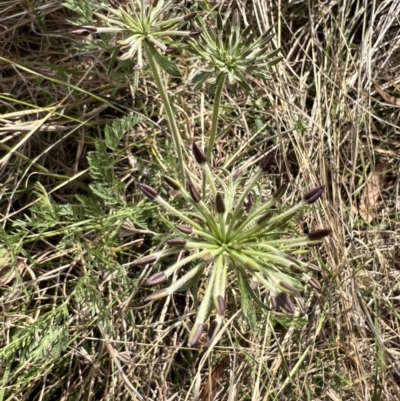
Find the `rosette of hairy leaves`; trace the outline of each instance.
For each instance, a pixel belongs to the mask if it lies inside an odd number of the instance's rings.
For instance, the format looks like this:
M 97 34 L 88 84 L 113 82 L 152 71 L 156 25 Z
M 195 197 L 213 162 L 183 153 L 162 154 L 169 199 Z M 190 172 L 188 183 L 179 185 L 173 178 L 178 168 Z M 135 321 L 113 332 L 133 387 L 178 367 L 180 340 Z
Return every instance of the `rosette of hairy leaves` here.
M 210 77 L 215 78 L 217 83 L 221 80 L 227 78 L 230 84 L 237 83 L 248 92 L 252 91 L 247 81 L 246 76 L 250 74 L 257 77 L 265 79 L 268 78 L 268 68 L 282 61 L 282 57 L 277 57 L 281 49 L 268 51 L 267 44 L 274 37 L 270 30 L 257 39 L 252 32 L 252 26 L 250 25 L 241 32 L 239 19 L 235 13 L 231 22 L 228 18 L 224 23 L 220 15 L 217 16 L 217 29 L 213 30 L 209 29 L 203 20 L 199 19 L 198 26 L 202 31 L 202 35 L 198 38 L 193 38 L 190 42 L 191 51 L 196 54 L 196 58 L 201 60 L 206 63 L 200 67 L 201 69 L 195 76 L 192 81 L 196 89 Z
M 140 69 L 143 65 L 143 48 L 146 52 L 150 52 L 155 61 L 169 74 L 176 77 L 180 77 L 181 73 L 176 65 L 161 54 L 159 50 L 165 54 L 170 54 L 177 50 L 175 44 L 172 40 L 173 37 L 184 37 L 193 36 L 193 32 L 178 30 L 179 26 L 194 18 L 197 14 L 193 13 L 167 19 L 166 17 L 173 4 L 172 2 L 166 2 L 163 0 L 148 2 L 141 0 L 129 0 L 122 4 L 117 0 L 109 0 L 109 5 L 101 2 L 101 8 L 93 14 L 98 20 L 102 21 L 105 26 L 84 26 L 72 32 L 79 35 L 88 35 L 94 33 L 116 33 L 121 34 L 125 37 L 116 42 L 124 52 L 118 59 L 123 60 L 137 58 L 137 63 L 134 69 Z
M 307 283 L 317 289 L 321 288 L 317 280 L 310 273 L 317 268 L 298 259 L 295 252 L 302 246 L 314 246 L 320 244 L 322 239 L 331 232 L 326 229 L 320 229 L 303 236 L 293 238 L 288 236 L 287 223 L 300 211 L 317 201 L 323 191 L 322 185 L 306 193 L 298 203 L 284 211 L 274 206 L 285 193 L 286 186 L 279 188 L 268 201 L 264 202 L 254 194 L 252 190 L 265 172 L 269 170 L 274 161 L 273 153 L 266 155 L 247 183 L 243 188 L 241 178 L 235 179 L 231 176 L 224 179 L 212 173 L 207 163 L 204 151 L 194 144 L 193 152 L 209 187 L 210 199 L 203 200 L 197 187 L 190 182 L 187 189 L 177 181 L 169 177 L 165 177 L 166 183 L 180 194 L 191 207 L 187 212 L 180 212 L 160 196 L 157 190 L 145 184 L 140 184 L 140 189 L 148 198 L 157 203 L 176 216 L 181 221 L 176 226 L 176 235 L 166 243 L 170 246 L 165 249 L 135 261 L 136 267 L 155 262 L 165 256 L 184 251 L 185 256 L 162 272 L 155 273 L 146 280 L 144 284 L 150 286 L 164 283 L 176 272 L 187 264 L 195 262 L 195 266 L 190 269 L 171 285 L 148 296 L 146 300 L 155 300 L 171 295 L 179 289 L 186 288 L 194 280 L 198 280 L 206 268 L 211 267 L 204 296 L 189 338 L 189 344 L 194 345 L 199 339 L 205 327 L 205 322 L 215 307 L 216 318 L 210 325 L 208 334 L 209 340 L 213 339 L 222 325 L 226 308 L 225 293 L 228 276 L 237 275 L 243 300 L 253 299 L 256 303 L 263 305 L 249 284 L 249 280 L 254 280 L 269 291 L 272 305 L 291 313 L 295 310 L 293 299 L 302 307 L 301 294 L 303 287 L 302 283 Z

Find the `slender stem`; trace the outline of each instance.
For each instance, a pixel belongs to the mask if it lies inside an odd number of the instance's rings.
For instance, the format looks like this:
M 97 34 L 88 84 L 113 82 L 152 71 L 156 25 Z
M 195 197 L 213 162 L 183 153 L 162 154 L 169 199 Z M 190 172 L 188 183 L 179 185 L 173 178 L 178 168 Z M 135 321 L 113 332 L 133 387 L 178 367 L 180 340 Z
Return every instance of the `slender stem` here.
M 161 204 L 162 205 L 169 211 L 179 217 L 184 221 L 190 225 L 198 230 L 203 231 L 202 226 L 197 223 L 182 213 L 180 212 L 171 205 L 169 203 L 159 196 L 156 199 L 157 203 Z
M 146 43 L 145 48 L 147 57 L 155 82 L 160 94 L 161 99 L 165 108 L 173 139 L 175 149 L 178 159 L 182 185 L 185 186 L 186 177 L 183 156 L 181 146 L 181 141 L 179 132 L 174 113 L 169 98 L 165 89 L 163 81 L 161 77 L 159 69 Z
M 210 134 L 209 143 L 207 147 L 207 163 L 210 164 L 213 146 L 215 141 L 218 123 L 219 111 L 221 100 L 222 92 L 226 77 L 226 73 L 222 73 L 218 78 L 214 101 L 213 111 L 212 118 L 212 125 Z
M 207 155 L 206 153 L 207 164 L 210 165 L 211 161 L 212 152 L 217 132 L 219 112 L 221 102 L 222 92 L 226 78 L 226 73 L 219 74 L 215 95 L 212 116 L 212 125 L 210 134 L 209 141 L 207 148 Z M 206 182 L 207 178 L 203 175 L 203 199 L 206 192 Z

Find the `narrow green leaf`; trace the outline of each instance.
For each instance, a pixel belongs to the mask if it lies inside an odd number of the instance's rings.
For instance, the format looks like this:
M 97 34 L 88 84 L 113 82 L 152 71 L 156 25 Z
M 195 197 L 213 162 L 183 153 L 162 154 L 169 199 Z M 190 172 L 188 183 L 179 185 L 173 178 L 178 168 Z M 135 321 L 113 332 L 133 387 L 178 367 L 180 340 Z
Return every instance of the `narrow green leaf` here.
M 204 71 L 195 75 L 192 80 L 192 84 L 194 84 L 194 88 L 195 90 L 199 88 L 206 80 L 211 74 L 212 73 L 208 71 Z
M 268 66 L 271 66 L 269 67 L 276 65 L 282 61 L 283 59 L 283 57 L 279 57 L 281 58 L 278 58 L 269 62 L 268 61 Z
M 240 273 L 238 279 L 239 283 L 240 293 L 241 304 L 244 316 L 252 330 L 256 329 L 256 315 L 255 310 L 252 299 L 251 293 L 253 292 L 248 283 L 246 279 Z
M 170 75 L 177 78 L 183 77 L 177 65 L 159 53 L 154 46 L 150 43 L 146 43 L 149 49 L 151 54 L 158 65 L 166 72 Z
M 240 80 L 237 81 L 238 83 L 246 92 L 251 93 L 252 91 L 252 89 L 245 79 L 241 73 L 240 76 Z

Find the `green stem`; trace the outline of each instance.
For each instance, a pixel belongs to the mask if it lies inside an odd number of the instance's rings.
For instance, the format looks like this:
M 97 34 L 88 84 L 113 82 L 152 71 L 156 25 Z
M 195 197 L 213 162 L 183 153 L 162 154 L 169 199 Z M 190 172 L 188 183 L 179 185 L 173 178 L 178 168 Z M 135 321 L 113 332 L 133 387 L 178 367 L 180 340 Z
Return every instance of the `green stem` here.
M 219 76 L 217 80 L 217 84 L 216 88 L 213 108 L 212 117 L 212 124 L 209 141 L 207 148 L 207 155 L 206 153 L 207 164 L 210 165 L 211 161 L 212 152 L 217 132 L 219 112 L 221 102 L 222 92 L 226 78 L 226 74 L 222 72 Z M 203 197 L 205 196 L 206 190 L 206 178 L 207 177 L 203 176 Z
M 181 143 L 179 131 L 176 121 L 174 112 L 171 105 L 169 98 L 165 89 L 163 81 L 161 77 L 159 69 L 146 43 L 145 48 L 147 57 L 149 64 L 151 70 L 163 104 L 165 108 L 167 116 L 173 139 L 175 149 L 178 159 L 182 185 L 185 186 L 186 177 L 183 156 L 181 147 Z
M 209 143 L 207 147 L 207 163 L 210 165 L 213 146 L 215 141 L 217 130 L 218 123 L 219 111 L 221 100 L 222 92 L 226 77 L 226 73 L 223 73 L 218 76 L 216 91 L 215 94 L 213 110 L 212 119 L 212 125 L 210 134 Z

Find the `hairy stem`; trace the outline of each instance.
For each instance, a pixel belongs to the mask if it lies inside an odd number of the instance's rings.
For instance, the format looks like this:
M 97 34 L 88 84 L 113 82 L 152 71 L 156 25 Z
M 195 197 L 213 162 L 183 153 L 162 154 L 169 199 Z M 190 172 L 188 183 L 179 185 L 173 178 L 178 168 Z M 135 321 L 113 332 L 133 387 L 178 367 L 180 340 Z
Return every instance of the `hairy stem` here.
M 178 159 L 180 173 L 183 186 L 185 186 L 186 177 L 180 136 L 173 109 L 165 88 L 159 69 L 147 45 L 145 45 L 146 53 L 150 68 L 153 76 L 163 104 L 165 108 L 167 116 L 173 139 L 175 149 Z
M 207 164 L 210 165 L 212 152 L 217 132 L 219 112 L 221 102 L 222 92 L 226 78 L 226 74 L 224 73 L 219 76 L 215 93 L 214 103 L 213 107 L 212 118 L 212 125 L 210 134 L 209 141 L 207 148 L 207 152 L 206 156 L 207 160 Z M 203 176 L 203 197 L 205 196 L 206 190 L 206 181 L 207 177 Z

